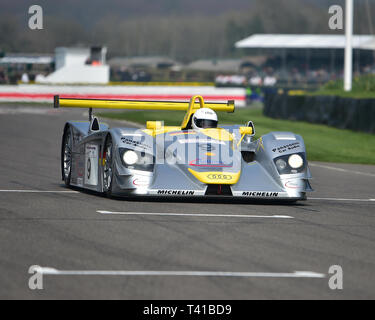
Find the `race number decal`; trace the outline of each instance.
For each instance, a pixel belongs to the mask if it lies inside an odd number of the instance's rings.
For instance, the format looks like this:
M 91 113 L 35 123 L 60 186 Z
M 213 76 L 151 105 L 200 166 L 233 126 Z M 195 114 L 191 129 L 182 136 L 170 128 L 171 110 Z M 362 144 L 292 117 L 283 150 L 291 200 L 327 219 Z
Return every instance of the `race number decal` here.
M 90 185 L 97 185 L 98 183 L 98 146 L 93 144 L 87 144 L 85 148 L 85 184 Z

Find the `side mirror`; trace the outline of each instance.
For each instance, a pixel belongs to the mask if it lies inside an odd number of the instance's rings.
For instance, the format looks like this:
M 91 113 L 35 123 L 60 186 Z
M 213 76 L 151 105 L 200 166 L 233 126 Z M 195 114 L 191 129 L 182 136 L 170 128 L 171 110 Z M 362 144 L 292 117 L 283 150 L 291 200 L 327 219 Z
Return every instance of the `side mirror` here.
M 255 127 L 252 121 L 248 121 L 246 125 L 248 127 L 252 128 L 252 136 L 255 135 L 256 131 L 255 132 Z
M 237 144 L 237 147 L 240 146 L 241 142 L 243 141 L 245 136 L 247 135 L 252 136 L 253 134 L 252 128 L 247 126 L 245 127 L 239 127 L 239 131 L 241 135 L 241 138 Z M 246 138 L 247 142 L 250 142 L 250 137 L 248 137 Z
M 100 129 L 99 122 L 97 118 L 95 117 L 94 116 L 90 122 L 90 131 L 99 131 Z

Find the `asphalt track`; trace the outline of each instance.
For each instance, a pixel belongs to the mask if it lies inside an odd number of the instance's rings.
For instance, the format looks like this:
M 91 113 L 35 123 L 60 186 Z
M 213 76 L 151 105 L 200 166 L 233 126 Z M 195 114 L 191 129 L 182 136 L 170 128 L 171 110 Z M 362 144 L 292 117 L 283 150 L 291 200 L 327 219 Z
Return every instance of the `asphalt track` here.
M 294 205 L 267 204 L 131 201 L 107 199 L 96 194 L 66 189 L 60 180 L 59 148 L 63 124 L 70 119 L 85 119 L 82 110 L 71 111 L 47 109 L 37 106 L 23 108 L 1 105 L 0 113 L 0 299 L 190 299 L 375 299 L 375 201 L 369 200 L 375 198 L 375 166 L 311 163 L 315 192 L 310 195 L 311 199 Z M 54 269 L 43 277 L 43 290 L 30 290 L 28 284 L 30 275 L 28 271 L 32 264 Z M 340 265 L 343 270 L 343 290 L 331 290 L 328 285 L 329 277 L 328 270 L 331 265 Z M 34 192 L 39 191 L 64 191 L 62 192 Z

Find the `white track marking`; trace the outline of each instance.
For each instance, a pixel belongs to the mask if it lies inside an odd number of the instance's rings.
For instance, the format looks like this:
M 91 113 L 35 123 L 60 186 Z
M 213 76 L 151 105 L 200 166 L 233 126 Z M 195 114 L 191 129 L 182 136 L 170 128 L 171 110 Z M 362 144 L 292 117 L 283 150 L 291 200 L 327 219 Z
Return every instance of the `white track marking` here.
M 116 271 L 106 270 L 61 270 L 45 267 L 41 267 L 34 270 L 41 274 L 46 275 L 57 275 L 100 276 L 182 276 L 205 277 L 256 277 L 279 278 L 323 278 L 327 276 L 325 274 L 308 271 L 296 271 L 288 273 L 266 272 L 234 272 L 212 271 L 155 271 L 151 270 L 137 271 L 120 270 Z
M 333 167 L 325 165 L 317 164 L 313 163 L 309 163 L 309 166 L 316 167 L 318 167 L 333 170 L 343 172 L 350 173 L 367 176 L 375 177 L 375 174 L 371 173 L 367 173 L 358 171 L 350 170 L 341 168 Z
M 110 211 L 98 210 L 97 212 L 101 214 L 116 215 L 140 215 L 163 216 L 181 216 L 204 217 L 227 217 L 234 218 L 232 217 L 243 218 L 270 218 L 289 219 L 293 219 L 294 217 L 286 215 L 249 215 L 227 214 L 209 214 L 187 213 L 161 213 L 139 212 L 114 212 Z
M 362 202 L 371 202 L 375 201 L 375 199 L 356 199 L 338 198 L 322 198 L 308 197 L 308 200 L 319 200 L 336 201 L 346 201 L 357 202 L 355 201 Z
M 78 191 L 68 190 L 0 190 L 0 192 L 19 193 L 79 193 Z

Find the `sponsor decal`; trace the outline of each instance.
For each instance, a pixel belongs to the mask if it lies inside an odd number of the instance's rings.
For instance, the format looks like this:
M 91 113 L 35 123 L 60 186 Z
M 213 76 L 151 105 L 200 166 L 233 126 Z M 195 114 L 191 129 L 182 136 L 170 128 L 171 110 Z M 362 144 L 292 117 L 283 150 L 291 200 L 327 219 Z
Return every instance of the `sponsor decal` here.
M 84 174 L 83 163 L 80 168 L 77 169 L 77 176 L 82 177 L 83 177 Z
M 293 143 L 292 143 L 275 148 L 272 149 L 273 152 L 285 153 L 284 152 L 293 150 L 297 148 L 300 148 L 300 144 L 299 142 L 295 142 Z
M 195 191 L 191 190 L 173 190 L 159 189 L 158 191 L 157 189 L 157 194 L 160 195 L 176 195 L 187 196 L 191 196 L 195 194 Z
M 226 174 L 209 174 L 207 177 L 208 179 L 213 180 L 231 180 L 234 178 L 230 175 Z
M 135 178 L 134 180 L 133 178 L 133 185 L 138 186 L 146 186 L 150 183 L 149 182 L 148 180 L 144 180 L 139 178 Z
M 90 185 L 97 185 L 98 183 L 98 158 L 99 154 L 98 150 L 98 146 L 93 144 L 87 144 L 85 147 L 85 173 L 86 171 L 85 180 L 85 184 Z
M 122 136 L 121 139 L 122 142 L 126 144 L 130 145 L 134 147 L 140 147 L 144 149 L 149 149 L 152 147 L 139 141 L 136 141 L 128 137 L 124 136 Z
M 242 194 L 242 196 L 255 197 L 261 197 L 265 198 L 272 197 L 278 197 L 279 195 L 279 193 L 277 192 L 271 192 L 253 191 L 243 191 Z
M 85 162 L 84 161 L 82 156 L 77 156 L 76 160 L 73 163 L 74 170 L 76 171 L 78 177 L 83 177 L 84 175 Z
M 288 181 L 284 183 L 286 184 L 284 184 L 286 188 L 295 189 L 299 189 L 304 187 L 304 181 L 302 180 L 295 180 L 293 181 Z

